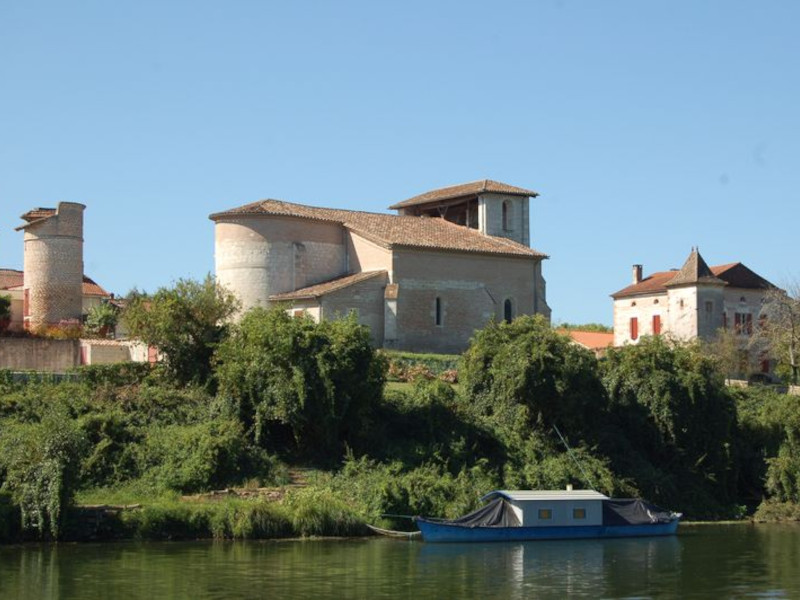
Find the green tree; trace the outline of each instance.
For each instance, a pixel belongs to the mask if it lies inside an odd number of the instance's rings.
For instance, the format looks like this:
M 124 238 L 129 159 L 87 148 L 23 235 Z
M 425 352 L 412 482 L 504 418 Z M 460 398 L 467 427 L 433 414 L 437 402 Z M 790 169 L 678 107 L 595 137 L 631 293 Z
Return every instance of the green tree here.
M 14 502 L 20 506 L 23 528 L 36 529 L 42 536 L 47 530 L 54 539 L 58 538 L 63 509 L 71 503 L 74 492 L 79 483 L 81 460 L 86 448 L 85 436 L 77 421 L 70 416 L 66 407 L 59 403 L 48 408 L 40 422 L 17 422 L 5 419 L 0 435 L 0 472 L 5 470 L 5 481 L 2 487 L 9 491 Z
M 152 296 L 135 290 L 129 295 L 128 303 L 122 316 L 132 337 L 140 339 L 149 345 L 157 347 L 166 357 L 166 366 L 171 376 L 178 382 L 207 382 L 212 373 L 210 363 L 216 346 L 224 337 L 228 327 L 227 321 L 236 311 L 239 305 L 234 295 L 216 284 L 213 276 L 209 275 L 202 282 L 180 278 L 172 288 L 159 288 Z
M 595 439 L 599 420 L 606 404 L 605 393 L 597 371 L 597 361 L 592 353 L 574 344 L 566 337 L 555 332 L 542 316 L 525 316 L 508 323 L 492 322 L 476 334 L 462 358 L 459 375 L 465 397 L 479 416 L 492 420 L 501 431 L 525 434 L 534 427 L 549 432 L 554 424 L 568 434 L 580 439 Z
M 790 371 L 792 383 L 797 386 L 800 379 L 800 283 L 792 283 L 786 291 L 776 288 L 769 289 L 765 296 L 759 316 L 759 321 L 751 341 L 751 349 L 757 351 L 759 356 L 771 356 L 777 361 L 779 366 L 783 365 Z
M 662 336 L 641 338 L 640 343 L 609 351 L 604 366 L 604 382 L 609 394 L 611 414 L 618 429 L 607 439 L 618 443 L 611 457 L 626 476 L 632 477 L 647 496 L 671 506 L 683 503 L 682 508 L 696 516 L 716 516 L 734 501 L 736 480 L 731 445 L 736 428 L 735 404 L 713 359 L 704 352 L 699 344 L 683 345 L 671 343 Z
M 386 367 L 385 360 L 371 348 L 368 329 L 358 324 L 354 316 L 339 320 L 316 323 L 309 317 L 293 318 L 280 308 L 269 310 L 255 308 L 248 312 L 217 350 L 215 361 L 221 396 L 231 400 L 240 418 L 255 440 L 278 449 L 287 443 L 300 453 L 320 460 L 341 458 L 342 443 L 357 444 L 364 434 L 374 403 L 381 397 Z
M 11 300 L 10 296 L 6 295 L 0 295 L 0 332 L 4 331 L 8 326 L 11 316 Z

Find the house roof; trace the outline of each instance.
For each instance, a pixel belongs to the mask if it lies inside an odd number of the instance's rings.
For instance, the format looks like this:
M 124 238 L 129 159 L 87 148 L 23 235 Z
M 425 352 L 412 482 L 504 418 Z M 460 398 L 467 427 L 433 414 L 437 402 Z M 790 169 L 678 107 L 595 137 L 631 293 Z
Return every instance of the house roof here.
M 706 266 L 711 279 L 707 276 L 703 279 L 699 278 L 698 281 L 717 282 L 731 287 L 747 289 L 767 289 L 776 287 L 765 279 L 758 275 L 740 262 L 736 262 L 710 267 Z M 666 293 L 667 287 L 675 284 L 676 276 L 683 274 L 683 268 L 680 272 L 675 270 L 654 273 L 643 279 L 637 284 L 630 285 L 611 295 L 615 299 L 633 296 Z M 678 284 L 686 282 L 685 278 L 681 277 Z
M 433 203 L 466 196 L 474 196 L 484 193 L 499 193 L 509 195 L 532 197 L 538 196 L 537 192 L 521 188 L 500 182 L 486 179 L 478 181 L 435 189 L 394 204 L 388 208 L 397 209 L 415 205 Z
M 7 289 L 22 285 L 24 276 L 22 271 L 11 269 L 0 269 L 0 289 Z
M 740 262 L 716 266 L 710 268 L 715 275 L 725 281 L 732 287 L 751 289 L 769 289 L 777 287 L 757 274 Z
M 11 269 L 4 269 L 0 268 L 0 290 L 21 289 L 24 284 L 24 275 L 23 271 Z M 84 275 L 82 286 L 82 295 L 89 296 L 110 297 L 109 293 L 92 279 Z
M 558 332 L 568 336 L 576 343 L 591 350 L 603 350 L 613 345 L 614 333 L 567 330 L 559 330 Z
M 284 216 L 338 223 L 362 237 L 388 248 L 401 247 L 421 248 L 530 257 L 547 258 L 547 255 L 514 241 L 504 238 L 485 235 L 474 229 L 452 223 L 440 218 L 432 217 L 403 216 L 387 214 L 315 207 L 268 199 L 210 215 L 210 219 L 214 221 L 241 216 Z
M 269 300 L 278 302 L 283 301 L 318 298 L 325 295 L 373 278 L 380 275 L 386 275 L 388 271 L 382 270 L 376 271 L 367 271 L 348 275 L 310 286 L 291 292 L 270 295 Z

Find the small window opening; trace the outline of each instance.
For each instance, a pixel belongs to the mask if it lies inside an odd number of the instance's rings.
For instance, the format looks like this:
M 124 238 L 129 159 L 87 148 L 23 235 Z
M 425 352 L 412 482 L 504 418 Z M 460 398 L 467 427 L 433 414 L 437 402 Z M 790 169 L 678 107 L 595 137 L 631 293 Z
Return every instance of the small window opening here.
M 504 231 L 509 231 L 512 229 L 511 216 L 511 202 L 507 200 L 502 203 L 502 227 Z
M 435 299 L 435 326 L 443 326 L 443 319 L 442 302 L 441 298 L 437 296 Z
M 504 319 L 506 323 L 511 323 L 514 317 L 513 310 L 513 304 L 511 299 L 506 299 L 504 303 Z

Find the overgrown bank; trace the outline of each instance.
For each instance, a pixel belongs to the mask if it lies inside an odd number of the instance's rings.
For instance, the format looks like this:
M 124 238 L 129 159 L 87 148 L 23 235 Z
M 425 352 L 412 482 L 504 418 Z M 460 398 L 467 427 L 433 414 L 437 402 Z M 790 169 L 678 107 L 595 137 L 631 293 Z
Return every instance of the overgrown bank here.
M 741 517 L 755 512 L 796 518 L 800 497 L 800 410 L 797 399 L 764 389 L 728 390 L 712 359 L 697 346 L 674 346 L 658 338 L 612 352 L 602 363 L 536 318 L 521 318 L 510 324 L 491 324 L 477 335 L 459 363 L 459 387 L 423 375 L 405 390 L 384 391 L 388 359 L 370 348 L 368 332 L 351 319 L 318 324 L 277 311 L 256 310 L 214 340 L 207 364 L 193 364 L 195 376 L 179 381 L 170 370 L 131 365 L 85 369 L 80 381 L 26 383 L 0 373 L 0 539 L 84 538 L 69 508 L 76 503 L 142 505 L 109 517 L 93 533 L 101 537 L 164 539 L 205 537 L 248 538 L 362 534 L 366 522 L 400 526 L 382 520 L 381 514 L 457 516 L 475 507 L 481 494 L 492 489 L 584 487 L 589 485 L 611 495 L 639 495 L 697 519 Z M 289 490 L 277 501 L 259 496 L 189 503 L 180 496 L 229 487 L 280 487 L 287 483 L 287 464 L 302 464 L 315 468 L 306 488 Z M 576 466 L 553 431 L 555 425 L 566 435 L 583 469 Z

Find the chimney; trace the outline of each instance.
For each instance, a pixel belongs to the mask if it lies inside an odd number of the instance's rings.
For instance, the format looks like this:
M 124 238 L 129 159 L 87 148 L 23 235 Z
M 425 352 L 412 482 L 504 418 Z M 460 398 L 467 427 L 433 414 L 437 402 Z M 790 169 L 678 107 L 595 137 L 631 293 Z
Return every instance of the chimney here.
M 632 268 L 632 280 L 633 284 L 639 284 L 642 280 L 642 274 L 643 266 L 640 264 L 634 264 Z

